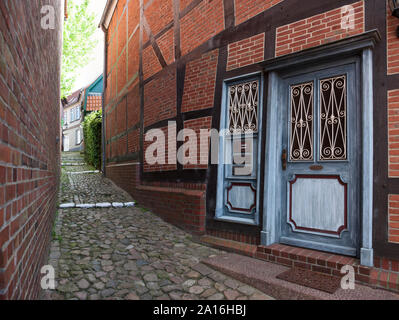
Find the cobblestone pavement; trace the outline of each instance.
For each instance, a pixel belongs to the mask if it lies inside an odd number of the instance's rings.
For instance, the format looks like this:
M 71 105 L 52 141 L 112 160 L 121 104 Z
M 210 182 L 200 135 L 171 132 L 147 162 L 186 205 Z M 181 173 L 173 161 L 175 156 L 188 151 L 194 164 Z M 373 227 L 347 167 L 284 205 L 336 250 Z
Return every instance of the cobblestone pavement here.
M 200 263 L 201 259 L 221 254 L 221 251 L 201 245 L 193 241 L 191 235 L 163 221 L 158 217 L 145 209 L 135 208 L 85 209 L 64 209 L 58 211 L 49 260 L 49 264 L 55 267 L 56 275 L 56 291 L 43 291 L 42 300 L 97 300 L 101 299 L 122 300 L 224 300 L 268 300 L 272 299 L 254 288 L 237 281 Z M 120 201 L 125 202 L 133 201 L 129 195 L 99 174 L 67 174 L 71 172 L 93 170 L 89 166 L 77 167 L 64 166 L 60 190 L 60 203 L 71 202 L 87 203 Z M 82 162 L 79 153 L 63 154 L 63 162 Z

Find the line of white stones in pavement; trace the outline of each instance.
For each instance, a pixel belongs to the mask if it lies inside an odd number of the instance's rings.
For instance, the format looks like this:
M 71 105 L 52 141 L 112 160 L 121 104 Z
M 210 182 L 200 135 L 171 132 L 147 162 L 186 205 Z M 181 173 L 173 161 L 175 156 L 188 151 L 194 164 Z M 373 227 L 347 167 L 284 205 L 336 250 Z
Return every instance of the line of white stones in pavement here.
M 81 208 L 85 209 L 100 208 L 112 208 L 110 207 L 117 208 L 126 208 L 133 207 L 135 206 L 135 202 L 131 202 L 123 203 L 116 202 L 112 203 L 106 202 L 105 203 L 87 204 L 66 203 L 59 206 L 60 209 L 64 209 Z
M 89 171 L 73 172 L 69 172 L 67 173 L 73 175 L 82 174 L 93 174 L 100 173 L 100 171 L 98 170 L 94 170 L 96 171 Z

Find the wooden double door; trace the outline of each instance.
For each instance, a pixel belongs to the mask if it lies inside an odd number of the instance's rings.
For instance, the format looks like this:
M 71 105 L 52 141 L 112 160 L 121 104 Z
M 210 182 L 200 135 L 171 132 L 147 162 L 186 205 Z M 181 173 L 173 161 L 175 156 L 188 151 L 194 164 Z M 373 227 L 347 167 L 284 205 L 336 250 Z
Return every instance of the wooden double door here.
M 286 77 L 280 84 L 282 106 L 275 106 L 282 108 L 282 134 L 281 177 L 282 188 L 280 221 L 281 225 L 280 239 L 281 243 L 354 256 L 358 255 L 359 247 L 359 218 L 360 214 L 359 197 L 359 182 L 361 148 L 360 137 L 360 115 L 355 63 Z

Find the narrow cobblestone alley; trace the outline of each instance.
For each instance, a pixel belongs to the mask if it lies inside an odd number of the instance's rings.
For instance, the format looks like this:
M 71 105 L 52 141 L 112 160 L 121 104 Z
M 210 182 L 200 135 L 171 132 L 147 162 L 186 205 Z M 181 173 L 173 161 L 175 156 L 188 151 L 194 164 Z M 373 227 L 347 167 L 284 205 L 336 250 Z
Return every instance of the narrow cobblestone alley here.
M 97 208 L 87 209 L 81 208 L 59 209 L 53 235 L 49 262 L 56 270 L 56 290 L 43 292 L 43 299 L 54 300 L 72 299 L 77 300 L 120 299 L 135 300 L 180 300 L 199 299 L 220 300 L 224 299 L 235 300 L 267 300 L 272 299 L 259 291 L 211 269 L 200 263 L 201 259 L 218 255 L 221 251 L 195 243 L 190 235 L 175 227 L 166 223 L 150 212 L 142 208 Z M 113 202 L 125 203 L 134 201 L 131 197 L 99 173 L 78 173 L 94 170 L 87 165 L 73 165 L 84 162 L 79 153 L 69 153 L 63 155 L 62 175 L 59 199 L 60 203 L 72 203 L 83 204 Z

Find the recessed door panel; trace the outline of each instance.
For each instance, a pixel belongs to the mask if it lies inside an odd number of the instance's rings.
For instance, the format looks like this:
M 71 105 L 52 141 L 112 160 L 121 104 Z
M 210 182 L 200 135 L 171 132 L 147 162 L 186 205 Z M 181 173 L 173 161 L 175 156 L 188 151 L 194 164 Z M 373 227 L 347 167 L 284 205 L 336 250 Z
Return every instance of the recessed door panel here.
M 240 213 L 251 215 L 256 208 L 256 196 L 257 192 L 255 187 L 250 183 L 231 183 L 227 190 L 227 205 L 230 211 Z
M 289 211 L 288 222 L 292 227 L 295 232 L 318 234 L 331 237 L 339 237 L 343 231 L 347 228 L 347 184 L 341 181 L 340 176 L 303 176 L 297 175 L 294 181 L 290 182 L 289 199 Z

